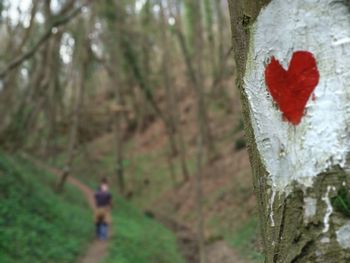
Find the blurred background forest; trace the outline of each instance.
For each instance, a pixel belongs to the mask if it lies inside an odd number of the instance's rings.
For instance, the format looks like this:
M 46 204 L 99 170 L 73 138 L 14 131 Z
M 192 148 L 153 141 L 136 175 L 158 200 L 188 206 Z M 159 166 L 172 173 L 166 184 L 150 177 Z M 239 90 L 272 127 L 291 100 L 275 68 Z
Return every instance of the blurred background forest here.
M 245 146 L 238 91 L 236 90 L 230 24 L 226 0 L 2 0 L 0 4 L 0 198 L 0 262 L 74 262 L 91 238 L 89 209 L 78 191 L 65 183 L 73 176 L 94 189 L 101 178 L 107 176 L 111 183 L 113 192 L 117 197 L 114 223 L 117 235 L 110 242 L 107 262 L 126 263 L 162 263 L 199 262 L 200 254 L 208 263 L 243 262 L 260 262 L 257 219 L 249 162 Z M 35 167 L 24 155 L 61 170 L 57 178 Z M 48 239 L 47 234 L 56 238 Z

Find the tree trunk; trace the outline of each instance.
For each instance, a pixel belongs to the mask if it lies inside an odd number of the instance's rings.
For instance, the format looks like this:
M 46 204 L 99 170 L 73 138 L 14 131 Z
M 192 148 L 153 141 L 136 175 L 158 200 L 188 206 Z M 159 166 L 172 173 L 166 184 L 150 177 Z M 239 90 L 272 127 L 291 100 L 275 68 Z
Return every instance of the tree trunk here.
M 56 141 L 57 115 L 57 111 L 59 99 L 58 98 L 60 86 L 59 83 L 59 74 L 56 73 L 60 71 L 60 59 L 58 51 L 59 49 L 62 37 L 62 31 L 58 31 L 52 39 L 48 41 L 48 45 L 50 45 L 49 51 L 47 55 L 47 61 L 48 59 L 46 75 L 49 79 L 47 89 L 47 96 L 44 107 L 46 118 L 47 118 L 48 134 L 46 138 L 43 138 L 43 146 L 42 150 L 43 156 L 50 158 L 52 154 L 55 147 Z
M 214 25 L 213 14 L 213 8 L 214 2 L 218 2 L 218 0 L 214 1 L 208 0 L 204 0 L 203 5 L 204 3 L 205 17 L 205 27 L 207 42 L 208 42 L 206 50 L 206 58 L 211 62 L 206 64 L 208 64 L 208 68 L 212 73 L 212 78 L 215 79 L 217 74 L 217 69 L 218 71 L 215 49 L 216 51 L 216 45 L 214 36 L 213 23 Z
M 197 83 L 195 87 L 197 95 L 198 110 L 197 108 L 198 113 L 199 129 L 202 137 L 203 143 L 206 147 L 207 151 L 207 159 L 211 160 L 216 157 L 216 152 L 214 140 L 211 132 L 209 119 L 207 109 L 207 105 L 205 97 L 204 79 L 203 64 L 203 34 L 201 8 L 201 1 L 197 0 L 194 3 L 195 22 L 194 29 L 196 36 L 195 41 L 195 45 L 196 51 L 194 55 L 194 60 L 197 67 L 196 74 Z
M 67 155 L 65 165 L 58 184 L 57 189 L 60 193 L 62 191 L 65 183 L 69 175 L 70 175 L 74 158 L 77 144 L 80 113 L 83 101 L 85 84 L 84 80 L 86 69 L 85 63 L 81 63 L 83 68 L 80 76 L 78 88 L 76 92 L 74 109 L 72 119 L 70 130 L 68 146 L 67 151 Z
M 116 161 L 116 172 L 118 183 L 119 190 L 122 196 L 123 195 L 125 194 L 125 182 L 124 175 L 123 162 L 124 158 L 123 149 L 123 132 L 121 123 L 122 119 L 122 111 L 115 111 L 115 139 Z M 120 87 L 115 87 L 115 95 L 116 105 L 121 105 L 120 94 L 120 90 L 119 92 Z
M 113 80 L 114 88 L 114 93 L 116 106 L 120 108 L 115 110 L 115 132 L 114 130 L 115 138 L 116 164 L 116 173 L 119 190 L 122 196 L 125 194 L 125 186 L 124 169 L 123 165 L 124 159 L 124 149 L 123 134 L 122 119 L 123 121 L 122 115 L 125 110 L 125 106 L 122 102 L 121 85 L 120 76 L 118 72 L 114 72 L 113 76 L 110 75 L 111 80 Z M 113 58 L 113 62 L 115 62 L 116 58 Z M 115 63 L 113 63 L 113 65 L 118 65 Z
M 196 204 L 197 226 L 197 236 L 199 252 L 199 259 L 200 259 L 199 263 L 207 263 L 207 258 L 205 246 L 204 223 L 203 204 L 202 181 L 202 175 L 203 171 L 202 167 L 203 155 L 203 140 L 201 135 L 197 136 L 196 162 L 195 185 L 195 200 Z
M 229 0 L 232 33 L 238 77 L 237 84 L 240 89 L 248 148 L 252 167 L 254 186 L 257 196 L 264 250 L 267 263 L 281 262 L 286 263 L 317 262 L 337 263 L 350 262 L 350 235 L 348 190 L 349 186 L 349 135 L 347 126 L 349 122 L 349 80 L 346 73 L 350 70 L 348 59 L 349 55 L 349 41 L 342 36 L 350 34 L 349 20 L 350 16 L 347 3 L 331 0 L 312 3 L 301 0 L 290 1 L 280 0 Z M 302 98 L 307 100 L 306 108 L 297 114 L 292 105 L 287 112 L 284 107 L 292 99 L 294 104 L 301 104 L 300 95 L 293 89 L 294 85 L 299 89 L 304 88 L 303 92 L 312 86 L 313 90 Z M 291 92 L 287 97 L 286 90 Z M 305 81 L 310 84 L 306 88 Z M 296 115 L 302 119 L 294 119 Z
M 225 49 L 224 40 L 224 33 L 225 27 L 222 3 L 222 0 L 216 0 L 218 1 L 214 1 L 215 5 L 215 9 L 217 17 L 217 30 L 218 38 L 217 43 L 218 41 L 217 48 L 217 65 L 216 70 L 214 76 L 212 87 L 212 94 L 217 95 L 217 94 L 221 94 L 225 91 L 222 81 L 222 79 L 224 75 L 226 67 Z
M 203 46 L 203 36 L 201 8 L 201 1 L 197 0 L 193 1 L 185 0 L 187 11 L 190 14 L 188 20 L 191 20 L 192 26 L 193 27 L 190 31 L 190 45 L 187 45 L 186 40 L 181 30 L 181 22 L 180 15 L 176 13 L 177 22 L 174 30 L 179 41 L 180 47 L 183 54 L 189 76 L 197 98 L 197 117 L 199 133 L 201 133 L 203 143 L 206 147 L 207 159 L 212 161 L 216 156 L 216 150 L 214 140 L 211 132 L 206 103 L 203 76 L 202 58 L 203 56 L 202 52 Z M 196 51 L 192 50 L 194 46 Z M 195 33 L 195 37 L 191 35 Z
M 163 3 L 159 0 L 160 10 L 160 14 L 162 19 L 161 24 L 161 34 L 164 44 L 163 52 L 162 57 L 162 71 L 163 77 L 166 96 L 167 112 L 167 119 L 168 119 L 166 127 L 168 136 L 169 137 L 170 155 L 168 159 L 170 170 L 172 177 L 176 181 L 172 159 L 178 155 L 179 152 L 180 156 L 180 161 L 181 169 L 184 181 L 187 181 L 189 177 L 186 161 L 186 151 L 184 147 L 183 141 L 183 137 L 178 117 L 179 113 L 178 107 L 176 99 L 176 92 L 174 89 L 172 82 L 172 78 L 170 70 L 171 62 L 173 61 L 171 57 L 169 38 L 167 30 L 168 28 L 168 22 L 164 13 Z M 177 137 L 180 145 L 178 150 L 176 137 Z
M 79 60 L 81 64 L 80 67 L 78 86 L 76 92 L 75 100 L 74 104 L 72 120 L 70 130 L 68 146 L 67 151 L 67 157 L 64 168 L 59 181 L 57 188 L 58 191 L 61 192 L 68 177 L 70 175 L 73 162 L 75 156 L 75 152 L 78 140 L 79 125 L 80 121 L 81 109 L 83 105 L 85 89 L 88 67 L 88 57 L 89 43 L 87 39 L 85 39 L 83 34 L 84 41 L 81 42 L 82 46 L 78 46 L 77 49 L 79 48 L 83 51 L 77 51 L 78 53 Z

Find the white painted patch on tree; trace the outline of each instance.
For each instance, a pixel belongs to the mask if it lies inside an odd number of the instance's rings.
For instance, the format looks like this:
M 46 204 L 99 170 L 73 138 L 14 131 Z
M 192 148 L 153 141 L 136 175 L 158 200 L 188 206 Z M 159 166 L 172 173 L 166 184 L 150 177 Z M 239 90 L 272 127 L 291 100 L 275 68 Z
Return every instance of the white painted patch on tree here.
M 331 242 L 329 241 L 331 241 L 329 237 L 322 237 L 320 241 L 322 242 L 320 243 L 326 244 Z M 322 254 L 317 255 L 319 256 Z
M 332 189 L 335 190 L 335 188 L 330 186 L 327 187 L 327 192 L 326 192 L 324 197 L 322 197 L 322 199 L 326 204 L 326 211 L 323 222 L 324 224 L 324 228 L 322 232 L 325 233 L 326 233 L 329 231 L 330 225 L 329 220 L 330 222 L 330 217 L 333 212 L 333 208 L 329 197 L 329 194 Z
M 340 228 L 336 231 L 337 239 L 337 240 L 341 247 L 345 249 L 349 249 L 350 247 L 350 220 L 349 222 Z
M 305 198 L 304 199 L 304 222 L 305 224 L 309 223 L 316 214 L 317 208 L 317 201 L 315 198 L 307 197 Z
M 272 192 L 270 203 L 270 211 L 269 215 L 270 215 L 271 226 L 274 227 L 275 227 L 274 215 L 273 210 L 274 212 L 273 207 L 273 206 L 276 196 L 276 192 L 274 189 Z
M 306 187 L 311 187 L 315 176 L 336 165 L 346 168 L 346 157 L 350 149 L 349 131 L 350 119 L 350 22 L 349 7 L 340 1 L 332 0 L 274 0 L 262 11 L 252 29 L 251 42 L 244 83 L 244 88 L 250 104 L 251 116 L 257 146 L 270 177 L 272 186 L 276 191 L 289 193 L 291 184 L 294 180 Z M 287 70 L 293 53 L 299 50 L 311 52 L 315 57 L 320 76 L 319 82 L 314 91 L 315 100 L 309 99 L 307 103 L 305 113 L 300 124 L 296 126 L 284 121 L 280 110 L 275 106 L 272 98 L 266 87 L 264 73 L 266 65 L 273 55 Z

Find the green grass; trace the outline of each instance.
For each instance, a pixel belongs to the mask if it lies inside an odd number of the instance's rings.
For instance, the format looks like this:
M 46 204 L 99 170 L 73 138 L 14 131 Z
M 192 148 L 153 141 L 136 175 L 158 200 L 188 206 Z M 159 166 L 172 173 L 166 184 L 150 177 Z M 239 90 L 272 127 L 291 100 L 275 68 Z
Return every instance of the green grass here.
M 0 262 L 4 263 L 19 262 L 23 263 L 36 262 L 66 262 L 64 263 L 74 262 L 84 249 L 91 239 L 93 231 L 91 220 L 92 215 L 80 191 L 68 185 L 61 197 L 54 193 L 51 188 L 55 181 L 55 176 L 37 169 L 30 163 L 18 157 L 9 157 L 0 153 L 0 257 Z
M 226 235 L 225 238 L 228 242 L 232 246 L 239 250 L 240 254 L 248 259 L 252 260 L 254 262 L 263 262 L 264 256 L 257 251 L 254 245 L 254 241 L 259 233 L 258 228 L 258 219 L 254 216 L 249 220 L 237 231 L 231 235 Z
M 122 199 L 119 199 L 115 201 L 116 207 L 113 216 L 113 226 L 114 236 L 111 240 L 108 257 L 103 263 L 183 263 L 185 262 L 180 255 L 178 250 L 175 236 L 161 224 L 151 219 L 146 217 L 136 209 Z

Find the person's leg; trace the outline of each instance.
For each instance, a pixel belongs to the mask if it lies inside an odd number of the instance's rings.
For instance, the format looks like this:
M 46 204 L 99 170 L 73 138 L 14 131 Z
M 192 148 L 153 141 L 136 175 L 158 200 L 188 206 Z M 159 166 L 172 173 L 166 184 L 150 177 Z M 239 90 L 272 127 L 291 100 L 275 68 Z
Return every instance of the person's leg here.
M 99 221 L 96 225 L 96 235 L 98 239 L 102 239 L 102 223 L 100 222 Z
M 101 238 L 102 240 L 106 240 L 108 237 L 108 225 L 105 223 L 101 223 Z

